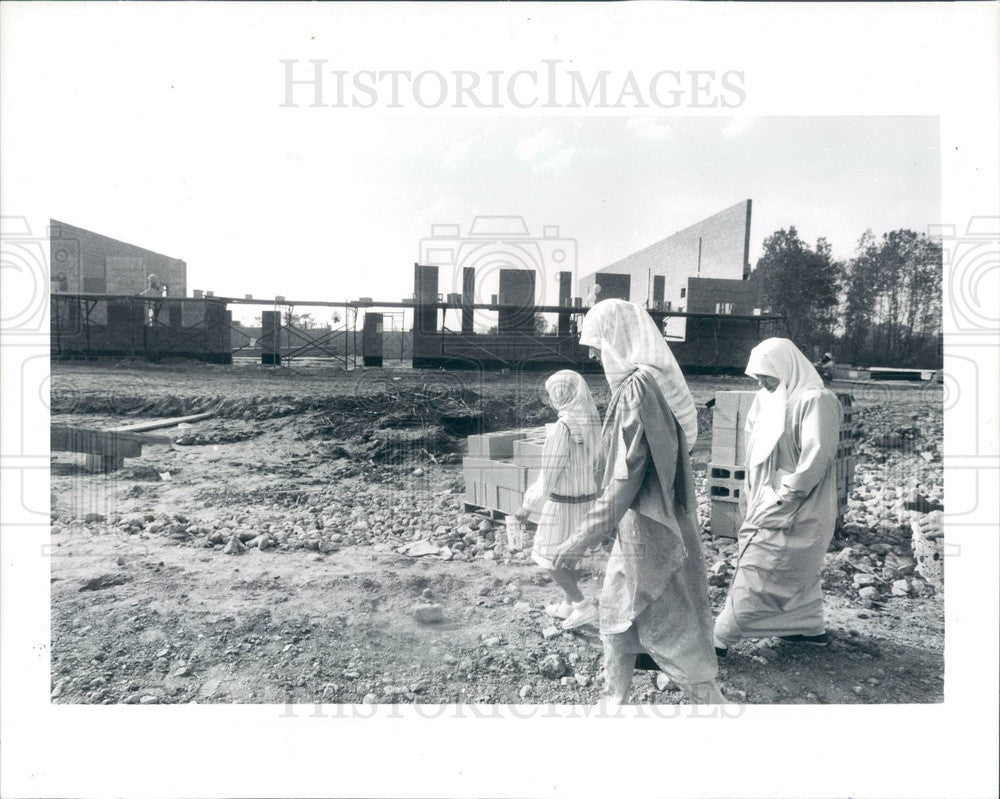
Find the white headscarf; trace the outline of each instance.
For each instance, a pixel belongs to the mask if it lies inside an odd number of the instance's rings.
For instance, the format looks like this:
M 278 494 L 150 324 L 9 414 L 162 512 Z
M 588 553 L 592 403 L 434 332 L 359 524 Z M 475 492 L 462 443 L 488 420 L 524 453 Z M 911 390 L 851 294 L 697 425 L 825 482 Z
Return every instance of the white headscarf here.
M 649 371 L 656 380 L 667 404 L 683 431 L 688 449 L 693 448 L 698 432 L 697 411 L 689 389 L 680 368 L 667 343 L 647 311 L 639 306 L 619 299 L 607 299 L 594 306 L 585 316 L 581 328 L 580 341 L 582 345 L 601 349 L 601 361 L 611 388 L 615 389 L 633 369 L 640 368 Z
M 600 453 L 602 422 L 591 393 L 583 377 L 577 372 L 570 370 L 561 370 L 550 376 L 544 384 L 553 408 L 557 410 L 559 419 L 567 424 L 571 433 L 582 441 L 588 462 L 595 463 Z
M 758 411 L 753 429 L 749 461 L 751 466 L 757 466 L 768 458 L 785 429 L 787 404 L 797 399 L 803 391 L 823 388 L 823 381 L 814 366 L 788 338 L 769 338 L 757 345 L 751 352 L 746 369 L 746 374 L 751 376 L 764 375 L 779 379 L 779 386 L 773 393 L 761 388 L 757 395 Z

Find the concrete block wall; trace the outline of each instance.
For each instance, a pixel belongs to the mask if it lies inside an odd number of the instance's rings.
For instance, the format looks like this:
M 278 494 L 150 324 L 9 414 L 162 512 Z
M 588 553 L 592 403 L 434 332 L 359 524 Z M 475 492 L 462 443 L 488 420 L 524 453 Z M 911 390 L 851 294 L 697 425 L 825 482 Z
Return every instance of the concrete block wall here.
M 186 263 L 182 260 L 158 253 L 56 220 L 50 220 L 50 266 L 53 277 L 65 274 L 67 291 L 77 293 L 138 294 L 147 288 L 149 274 L 156 274 L 162 283 L 166 283 L 171 297 L 186 297 Z
M 700 313 L 715 314 L 717 304 L 731 303 L 733 307 L 730 313 L 737 315 L 753 315 L 755 309 L 761 307 L 757 295 L 755 283 L 741 279 L 730 279 L 695 277 L 688 277 L 685 297 L 674 299 L 672 307 L 675 311 L 682 309 L 688 313 Z

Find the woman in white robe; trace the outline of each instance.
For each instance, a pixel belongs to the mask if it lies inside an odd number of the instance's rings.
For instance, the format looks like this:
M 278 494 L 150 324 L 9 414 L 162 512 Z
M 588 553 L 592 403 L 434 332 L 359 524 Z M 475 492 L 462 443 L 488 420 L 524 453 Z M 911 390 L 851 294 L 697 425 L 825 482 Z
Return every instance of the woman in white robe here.
M 842 412 L 837 396 L 824 388 L 822 379 L 810 362 L 789 339 L 770 338 L 753 349 L 745 372 L 762 384 L 749 414 L 746 427 L 749 438 L 747 473 L 743 494 L 747 512 L 739 534 L 739 559 L 724 607 L 716 621 L 714 632 L 717 655 L 725 656 L 729 646 L 744 637 L 778 636 L 794 642 L 821 645 L 827 644 L 820 579 L 824 556 L 833 535 L 837 516 L 835 464 Z
M 573 571 L 554 568 L 552 559 L 560 545 L 570 537 L 591 508 L 597 495 L 596 477 L 601 456 L 601 427 L 600 418 L 589 388 L 581 374 L 571 370 L 560 370 L 547 379 L 545 387 L 549 402 L 558 414 L 558 421 L 546 426 L 546 436 L 538 476 L 528 488 L 515 517 L 522 521 L 532 512 L 539 511 L 531 556 L 538 565 L 547 570 L 566 595 L 566 602 L 546 606 L 546 613 L 563 620 L 562 627 L 567 630 L 596 622 L 597 612 L 593 604 L 582 595 Z
M 698 704 L 724 702 L 716 682 L 717 664 L 711 638 L 712 618 L 696 513 L 697 503 L 689 455 L 697 434 L 697 412 L 679 366 L 647 311 L 631 303 L 611 298 L 598 304 L 584 317 L 580 339 L 601 362 L 612 391 L 603 431 L 606 464 L 599 497 L 572 537 L 561 546 L 554 563 L 558 566 L 574 562 L 586 549 L 610 535 L 615 536 L 600 598 L 600 629 L 604 646 L 606 697 L 613 703 L 627 699 L 638 654 L 645 653 Z

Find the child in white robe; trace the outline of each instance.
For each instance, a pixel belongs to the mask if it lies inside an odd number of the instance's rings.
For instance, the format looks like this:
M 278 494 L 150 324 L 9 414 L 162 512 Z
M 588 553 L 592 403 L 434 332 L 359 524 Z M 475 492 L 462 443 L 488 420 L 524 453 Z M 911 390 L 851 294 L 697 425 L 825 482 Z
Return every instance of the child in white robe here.
M 532 551 L 532 559 L 549 573 L 565 593 L 566 601 L 545 607 L 549 615 L 563 619 L 564 630 L 597 622 L 598 612 L 593 602 L 585 598 L 580 590 L 573 570 L 553 567 L 552 559 L 558 547 L 570 537 L 591 508 L 597 495 L 596 479 L 601 457 L 601 421 L 589 388 L 581 375 L 571 370 L 562 370 L 549 377 L 545 384 L 550 403 L 560 416 L 556 422 L 548 425 L 539 476 L 527 490 L 516 518 L 523 520 L 532 512 L 541 509 Z

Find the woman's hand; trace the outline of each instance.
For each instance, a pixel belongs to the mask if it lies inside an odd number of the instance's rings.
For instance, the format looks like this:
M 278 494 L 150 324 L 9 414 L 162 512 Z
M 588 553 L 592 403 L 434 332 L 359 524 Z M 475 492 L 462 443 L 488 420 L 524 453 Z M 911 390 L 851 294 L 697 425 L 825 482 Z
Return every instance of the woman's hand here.
M 529 515 L 529 511 L 522 506 L 513 514 L 513 518 L 518 522 L 522 524 L 527 521 Z
M 556 553 L 552 560 L 554 568 L 559 569 L 566 569 L 570 568 L 585 554 L 587 549 L 586 544 L 573 538 L 571 538 L 564 542 L 557 548 Z

